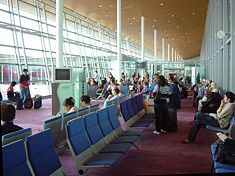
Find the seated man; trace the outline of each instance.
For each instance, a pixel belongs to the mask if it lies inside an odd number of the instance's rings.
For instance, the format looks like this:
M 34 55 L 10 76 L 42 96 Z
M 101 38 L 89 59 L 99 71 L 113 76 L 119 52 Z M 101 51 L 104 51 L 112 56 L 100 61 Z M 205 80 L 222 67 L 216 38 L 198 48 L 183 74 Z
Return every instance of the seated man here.
M 15 120 L 15 114 L 16 112 L 15 108 L 12 104 L 6 103 L 2 103 L 1 106 L 1 136 L 2 136 L 9 133 L 17 131 L 23 129 L 23 128 L 18 126 L 13 123 L 14 118 Z
M 195 141 L 198 130 L 203 126 L 209 125 L 217 127 L 224 128 L 228 127 L 229 124 L 233 115 L 233 110 L 234 106 L 233 101 L 234 103 L 234 94 L 231 92 L 227 92 L 225 95 L 223 100 L 221 100 L 221 103 L 219 109 L 218 109 L 216 114 L 212 113 L 207 113 L 205 114 L 200 112 L 196 113 L 194 118 L 195 120 L 190 130 L 188 137 L 182 141 L 180 142 L 184 144 L 192 143 Z
M 112 91 L 112 95 L 109 95 L 109 96 L 104 103 L 104 108 L 107 107 L 107 102 L 115 99 L 119 97 L 118 95 L 120 92 L 118 88 L 119 87 L 115 87 Z

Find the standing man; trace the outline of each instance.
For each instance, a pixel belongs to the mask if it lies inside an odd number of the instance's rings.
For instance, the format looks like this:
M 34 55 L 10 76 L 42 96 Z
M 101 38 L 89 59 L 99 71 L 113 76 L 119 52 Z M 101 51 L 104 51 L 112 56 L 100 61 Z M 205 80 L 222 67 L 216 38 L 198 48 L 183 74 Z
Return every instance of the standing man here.
M 23 105 L 27 99 L 29 95 L 29 82 L 30 78 L 28 74 L 28 70 L 27 69 L 23 69 L 23 73 L 20 77 L 20 82 L 19 80 L 20 86 L 20 94 L 22 101 L 23 99 Z
M 95 71 L 95 76 L 94 77 L 96 82 L 98 83 L 99 81 L 99 75 L 97 71 Z

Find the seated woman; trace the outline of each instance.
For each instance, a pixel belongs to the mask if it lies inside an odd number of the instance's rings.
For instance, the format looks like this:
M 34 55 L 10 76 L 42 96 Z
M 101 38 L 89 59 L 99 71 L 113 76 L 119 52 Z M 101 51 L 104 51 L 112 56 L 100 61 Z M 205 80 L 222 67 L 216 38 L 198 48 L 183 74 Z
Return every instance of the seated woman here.
M 93 104 L 90 103 L 90 97 L 88 95 L 84 95 L 80 98 L 80 103 L 81 101 L 82 105 L 80 109 L 87 107 L 89 107 Z
M 119 90 L 119 94 L 118 95 L 119 97 L 124 95 L 123 92 L 123 86 L 119 85 L 117 87 Z
M 205 113 L 205 114 L 200 112 L 196 113 L 194 118 L 195 120 L 190 130 L 188 137 L 182 141 L 180 142 L 184 144 L 192 143 L 195 141 L 198 130 L 203 126 L 209 125 L 217 127 L 224 128 L 228 127 L 229 124 L 233 115 L 233 110 L 234 104 L 233 106 L 234 98 L 234 94 L 231 92 L 227 92 L 225 95 L 223 100 L 221 100 L 221 103 L 219 108 L 218 109 L 216 114 L 214 113 Z
M 67 98 L 66 98 L 63 103 L 63 105 L 65 109 L 68 113 L 71 112 L 78 110 L 79 108 L 74 105 L 75 104 L 75 100 L 71 97 Z
M 14 106 L 12 104 L 2 103 L 1 106 L 1 134 L 2 136 L 9 133 L 17 131 L 23 129 L 23 128 L 14 124 L 13 121 L 15 119 L 15 115 L 16 111 Z

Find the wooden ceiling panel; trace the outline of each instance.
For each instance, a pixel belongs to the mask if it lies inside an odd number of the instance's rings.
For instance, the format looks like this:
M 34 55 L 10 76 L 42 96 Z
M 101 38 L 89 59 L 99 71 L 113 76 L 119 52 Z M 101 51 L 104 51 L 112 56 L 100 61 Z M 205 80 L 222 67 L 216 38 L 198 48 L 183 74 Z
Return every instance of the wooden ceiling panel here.
M 158 38 L 157 42 L 158 50 L 158 54 L 161 55 L 162 40 L 161 38 L 165 37 L 165 56 L 167 56 L 167 46 L 169 42 L 171 48 L 175 48 L 178 53 L 185 59 L 191 58 L 200 55 L 200 52 L 205 22 L 208 3 L 208 0 L 122 0 L 122 34 L 135 41 L 140 44 L 141 38 L 140 29 L 141 31 L 141 16 L 145 16 L 145 46 L 153 51 L 153 31 L 154 29 L 158 30 Z M 64 6 L 96 21 L 116 31 L 116 0 L 64 0 Z

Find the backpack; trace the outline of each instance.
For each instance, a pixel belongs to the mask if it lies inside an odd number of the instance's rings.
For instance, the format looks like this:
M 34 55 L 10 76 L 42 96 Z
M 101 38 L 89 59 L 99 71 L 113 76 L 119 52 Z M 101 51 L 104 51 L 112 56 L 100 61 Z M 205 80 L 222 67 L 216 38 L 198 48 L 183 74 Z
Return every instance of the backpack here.
M 235 165 L 235 139 L 229 139 L 229 138 L 224 141 L 226 142 L 219 143 L 216 148 L 215 155 L 216 161 L 222 163 Z

